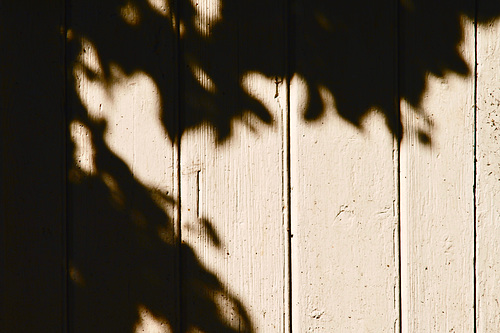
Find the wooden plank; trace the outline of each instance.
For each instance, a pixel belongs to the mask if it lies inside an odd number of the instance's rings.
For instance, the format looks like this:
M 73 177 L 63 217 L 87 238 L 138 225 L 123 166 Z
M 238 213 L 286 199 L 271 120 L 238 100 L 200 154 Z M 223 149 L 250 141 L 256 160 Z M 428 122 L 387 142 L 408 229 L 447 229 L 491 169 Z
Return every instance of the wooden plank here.
M 477 124 L 476 156 L 477 160 L 476 171 L 476 268 L 477 275 L 476 288 L 476 319 L 478 332 L 496 332 L 500 326 L 500 261 L 499 257 L 500 247 L 498 240 L 500 235 L 500 136 L 499 131 L 500 113 L 500 20 L 489 21 L 478 24 L 477 39 Z M 484 2 L 479 1 L 478 9 L 480 14 L 491 15 L 490 11 L 485 11 Z
M 401 147 L 401 200 L 402 312 L 403 332 L 471 332 L 474 326 L 474 201 L 473 197 L 474 91 L 474 25 L 472 21 L 452 11 L 443 16 L 441 8 L 429 6 L 405 8 L 401 20 L 401 89 L 402 97 L 401 110 L 405 131 Z M 428 26 L 422 26 L 422 17 L 428 18 Z
M 188 331 L 219 332 L 277 332 L 285 330 L 284 315 L 287 311 L 285 296 L 285 259 L 286 229 L 283 201 L 286 194 L 282 185 L 284 174 L 284 124 L 287 108 L 285 84 L 279 82 L 283 80 L 284 66 L 284 14 L 283 1 L 226 2 L 214 1 L 186 1 L 181 9 L 181 48 L 183 65 L 181 69 L 181 90 L 184 131 L 181 142 L 182 261 L 183 322 L 182 329 Z
M 175 94 L 177 81 L 175 27 L 172 16 L 173 8 L 128 2 L 118 5 L 112 2 L 74 0 L 70 5 L 68 44 L 71 49 L 68 60 L 69 83 L 68 90 L 71 111 L 68 121 L 69 134 L 68 167 L 70 205 L 69 210 L 69 330 L 73 332 L 135 332 L 179 332 L 179 282 L 178 178 L 178 153 L 176 147 L 176 105 Z
M 397 167 L 397 146 L 391 131 L 397 128 L 393 105 L 396 94 L 396 67 L 395 28 L 392 24 L 396 14 L 395 9 L 389 1 L 384 7 L 379 3 L 359 11 L 360 3 L 319 2 L 298 1 L 294 7 L 296 19 L 294 29 L 296 34 L 294 71 L 295 75 L 291 82 L 291 140 L 292 310 L 292 329 L 297 332 L 394 332 L 398 330 L 399 296 L 398 282 Z
M 65 181 L 64 162 L 65 158 L 64 111 L 64 39 L 60 29 L 64 27 L 64 0 L 47 3 L 32 1 L 2 2 L 0 6 L 0 39 L 4 46 L 0 51 L 0 78 L 1 82 L 0 97 L 0 178 L 0 332 L 65 332 L 65 275 L 63 269 L 65 258 Z

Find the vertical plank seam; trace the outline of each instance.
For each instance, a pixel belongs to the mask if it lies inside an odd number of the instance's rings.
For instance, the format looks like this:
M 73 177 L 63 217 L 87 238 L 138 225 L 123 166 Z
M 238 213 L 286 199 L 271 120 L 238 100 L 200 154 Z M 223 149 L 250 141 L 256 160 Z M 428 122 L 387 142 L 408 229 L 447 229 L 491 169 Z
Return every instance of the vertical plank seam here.
M 183 326 L 182 303 L 182 291 L 183 287 L 182 280 L 183 276 L 182 271 L 182 239 L 181 220 L 182 216 L 181 209 L 182 204 L 181 185 L 181 137 L 183 129 L 181 110 L 182 78 L 180 74 L 181 59 L 180 34 L 180 19 L 181 9 L 180 0 L 172 1 L 173 8 L 172 23 L 174 31 L 174 53 L 174 88 L 174 119 L 172 119 L 177 126 L 176 133 L 174 133 L 174 158 L 176 166 L 174 183 L 176 187 L 177 203 L 177 211 L 172 212 L 176 219 L 175 224 L 176 234 L 174 235 L 175 239 L 174 243 L 177 249 L 177 262 L 174 266 L 175 270 L 174 280 L 177 284 L 176 305 L 178 318 L 172 331 L 181 333 Z
M 473 266 L 474 270 L 473 275 L 473 296 L 474 300 L 473 305 L 473 314 L 474 322 L 473 324 L 474 332 L 477 332 L 478 311 L 477 288 L 477 195 L 476 197 L 477 189 L 477 105 L 478 101 L 477 97 L 478 75 L 478 29 L 477 25 L 478 17 L 478 0 L 474 1 L 474 67 L 474 88 L 473 126 L 473 159 L 474 157 L 473 166 L 473 218 L 474 222 L 473 239 Z
M 400 25 L 401 1 L 396 1 L 396 29 L 395 44 L 396 60 L 396 71 L 395 75 L 396 79 L 396 86 L 395 107 L 396 115 L 395 120 L 397 123 L 396 130 L 401 132 L 395 133 L 396 139 L 396 154 L 395 158 L 396 168 L 396 175 L 395 179 L 397 208 L 396 207 L 397 221 L 397 241 L 397 247 L 398 251 L 397 258 L 397 280 L 399 292 L 398 293 L 398 308 L 397 312 L 399 324 L 395 328 L 395 330 L 399 330 L 399 333 L 403 333 L 403 322 L 402 299 L 402 252 L 401 217 L 401 142 L 403 134 L 401 127 L 401 77 L 400 79 L 402 63 L 401 62 L 401 32 Z
M 291 151 L 290 122 L 291 80 L 293 72 L 294 49 L 293 48 L 295 35 L 294 32 L 294 19 L 292 11 L 293 0 L 289 0 L 284 2 L 285 8 L 285 27 L 284 31 L 285 35 L 285 73 L 286 95 L 286 117 L 284 127 L 284 142 L 286 150 L 286 156 L 282 157 L 285 159 L 283 163 L 285 167 L 283 171 L 283 179 L 286 180 L 286 185 L 283 183 L 283 198 L 285 199 L 286 211 L 284 218 L 286 224 L 285 263 L 284 279 L 285 285 L 283 306 L 285 307 L 283 312 L 284 316 L 284 333 L 292 333 L 293 329 L 292 324 L 292 283 L 292 249 L 291 230 L 292 226 L 291 213 Z
M 61 35 L 63 46 L 63 76 L 63 95 L 64 100 L 63 105 L 63 120 L 62 124 L 63 142 L 63 169 L 63 178 L 62 215 L 61 238 L 63 254 L 61 272 L 63 274 L 62 283 L 63 294 L 61 308 L 62 306 L 62 332 L 69 332 L 69 301 L 68 299 L 69 295 L 68 266 L 69 268 L 68 243 L 69 236 L 68 219 L 68 204 L 69 198 L 68 181 L 68 132 L 69 108 L 68 83 L 68 71 L 69 59 L 67 37 L 69 14 L 69 7 L 68 2 L 71 0 L 62 0 L 63 12 Z

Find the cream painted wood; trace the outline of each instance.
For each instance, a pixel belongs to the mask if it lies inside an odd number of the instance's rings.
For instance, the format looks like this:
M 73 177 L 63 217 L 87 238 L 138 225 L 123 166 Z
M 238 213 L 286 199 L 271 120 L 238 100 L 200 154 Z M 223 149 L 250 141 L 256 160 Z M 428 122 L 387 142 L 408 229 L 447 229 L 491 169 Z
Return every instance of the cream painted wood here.
M 398 287 L 396 190 L 395 186 L 393 141 L 381 116 L 374 111 L 363 123 L 363 132 L 336 115 L 332 107 L 327 107 L 326 114 L 319 122 L 305 122 L 301 117 L 307 85 L 297 77 L 291 83 L 291 95 L 295 96 L 291 102 L 291 177 L 292 255 L 292 308 L 293 332 L 393 332 L 397 330 L 399 292 Z M 333 102 L 331 94 L 325 91 L 323 96 L 328 106 Z
M 254 329 L 259 332 L 277 332 L 283 330 L 283 313 L 287 311 L 284 298 L 285 240 L 285 230 L 283 215 L 281 179 L 282 175 L 281 129 L 256 126 L 257 132 L 253 133 L 246 127 L 234 121 L 234 136 L 225 144 L 215 144 L 213 133 L 209 128 L 186 133 L 181 142 L 182 191 L 182 240 L 194 248 L 197 257 L 223 283 L 223 289 L 228 295 L 212 295 L 219 306 L 223 321 L 235 329 L 249 329 L 240 323 L 233 302 L 223 300 L 234 296 L 248 313 Z M 260 84 L 260 89 L 268 89 L 267 93 L 274 94 L 274 87 Z M 216 233 L 221 242 L 217 247 L 214 243 L 212 233 Z M 188 312 L 185 316 L 195 315 Z M 194 278 L 185 275 L 185 279 Z
M 401 2 L 399 36 L 389 34 L 380 47 L 395 47 L 377 62 L 384 74 L 378 82 L 358 68 L 347 68 L 332 81 L 320 81 L 346 63 L 330 59 L 349 59 L 351 48 L 363 47 L 354 36 L 361 30 L 360 41 L 374 42 L 359 60 L 360 68 L 377 73 L 368 59 L 378 58 L 378 33 L 368 34 L 388 20 L 377 18 L 368 26 L 360 9 L 334 17 L 320 8 L 326 1 L 273 1 L 188 0 L 175 2 L 166 0 L 116 1 L 66 0 L 66 22 L 62 0 L 51 6 L 28 4 L 4 4 L 7 48 L 0 52 L 7 65 L 2 67 L 1 162 L 0 257 L 2 285 L 0 331 L 109 332 L 344 332 L 499 332 L 500 322 L 500 20 L 478 24 L 476 41 L 473 22 L 464 18 L 459 52 L 471 71 L 467 76 L 445 71 L 441 77 L 428 74 L 421 104 L 404 100 L 408 91 L 420 91 L 418 79 L 409 76 L 415 68 L 405 68 L 405 57 L 413 56 L 402 47 L 426 36 L 415 30 L 406 36 L 404 12 L 412 9 L 412 2 Z M 370 99 L 372 110 L 357 116 L 336 107 L 343 82 L 370 83 L 348 99 L 365 99 L 362 89 L 375 87 L 371 99 L 394 80 L 390 98 L 397 96 L 396 75 L 401 79 L 403 136 L 400 146 L 383 111 Z M 321 31 L 341 37 L 341 44 L 316 44 L 302 18 L 308 14 Z M 324 109 L 307 120 L 305 115 L 316 90 Z M 335 9 L 353 9 L 348 2 L 332 2 Z M 290 66 L 292 78 L 285 78 L 285 64 Z M 63 75 L 62 64 L 67 63 L 67 78 Z M 62 177 L 67 166 L 67 185 Z
M 109 48 L 126 49 L 138 41 L 137 36 L 125 36 L 148 15 L 156 17 L 144 8 L 140 9 L 129 3 L 119 8 L 98 7 L 91 10 L 112 10 L 111 14 L 101 21 L 89 14 L 85 1 L 72 1 L 71 24 L 67 33 L 68 48 L 72 48 L 67 69 L 70 77 L 67 89 L 70 103 L 68 117 L 68 195 L 70 199 L 68 225 L 69 244 L 68 291 L 68 328 L 73 332 L 108 331 L 177 332 L 179 323 L 178 226 L 178 154 L 172 134 L 166 132 L 175 122 L 176 100 L 166 100 L 160 86 L 173 91 L 176 82 L 175 45 L 151 45 L 146 42 L 142 45 L 144 58 L 160 56 L 170 61 L 154 69 L 157 73 L 147 73 L 147 65 L 133 58 L 135 68 L 130 71 L 130 55 L 109 53 Z M 93 35 L 87 24 L 101 28 L 100 36 Z M 120 38 L 108 35 L 104 28 L 112 26 Z M 163 83 L 152 77 L 159 73 Z M 168 37 L 158 42 L 168 44 Z
M 478 25 L 477 38 L 477 100 L 476 155 L 477 160 L 476 171 L 476 225 L 477 229 L 476 244 L 476 310 L 477 332 L 498 332 L 500 325 L 500 229 L 500 134 L 499 130 L 500 118 L 500 19 L 487 23 Z M 478 11 L 482 10 L 480 1 Z
M 401 230 L 402 258 L 401 264 L 402 278 L 402 332 L 472 332 L 474 325 L 474 217 L 473 180 L 474 157 L 473 153 L 474 135 L 474 75 L 461 76 L 454 74 L 445 74 L 441 79 L 428 74 L 427 89 L 424 94 L 421 107 L 416 110 L 404 101 L 400 104 L 405 131 L 401 147 Z M 474 65 L 474 22 L 463 19 L 463 39 L 459 46 L 460 54 L 473 72 Z M 402 81 L 408 90 L 412 90 L 412 77 L 403 76 Z M 431 139 L 430 144 L 425 142 L 419 133 L 427 133 Z M 402 56 L 412 56 L 402 51 Z M 407 39 L 406 44 L 414 42 Z
M 290 135 L 291 139 L 291 184 L 292 332 L 397 332 L 399 327 L 397 168 L 397 154 L 395 142 L 382 113 L 374 108 L 363 117 L 354 113 L 358 110 L 342 110 L 347 120 L 341 117 L 336 106 L 335 94 L 370 105 L 377 102 L 370 99 L 370 92 L 344 90 L 343 82 L 359 76 L 360 82 L 371 75 L 360 68 L 346 68 L 350 52 L 343 49 L 350 41 L 358 47 L 356 36 L 363 41 L 372 41 L 366 32 L 374 29 L 372 23 L 357 17 L 355 23 L 334 11 L 343 9 L 343 4 L 333 5 L 324 13 L 313 6 L 322 7 L 320 2 L 303 2 L 295 7 L 296 23 L 295 57 L 297 73 L 291 81 Z M 394 74 L 395 64 L 391 59 L 394 55 L 391 50 L 382 47 L 393 47 L 395 37 L 385 25 L 378 25 L 384 27 L 373 35 L 384 43 L 362 55 L 370 58 L 372 53 L 388 55 L 377 64 L 384 67 L 384 77 L 375 78 L 383 82 L 370 82 L 368 89 L 377 89 L 380 84 L 384 87 L 396 87 Z M 320 114 L 318 119 L 306 120 L 304 115 L 312 108 L 322 106 L 311 104 L 312 94 L 319 92 L 323 110 L 311 110 Z M 392 7 L 389 2 L 382 12 L 370 12 L 370 15 L 390 15 Z M 382 100 L 391 100 L 397 92 L 388 88 L 386 96 L 376 96 Z M 334 81 L 335 92 L 321 84 L 321 79 Z M 330 37 L 316 40 L 316 34 L 325 34 Z M 310 74 L 309 78 L 300 76 L 302 71 Z M 342 39 L 342 33 L 350 33 L 349 38 Z M 318 24 L 317 30 L 305 24 Z M 357 10 L 346 5 L 347 10 Z M 359 127 L 353 124 L 359 120 Z
M 247 18 L 244 8 L 234 17 L 226 17 L 219 1 L 194 1 L 185 3 L 182 11 L 186 16 L 181 17 L 181 51 L 184 64 L 181 68 L 181 87 L 183 123 L 185 127 L 181 140 L 181 222 L 182 242 L 192 247 L 195 256 L 206 269 L 214 274 L 221 286 L 208 291 L 206 297 L 215 303 L 217 318 L 208 327 L 208 331 L 219 332 L 228 328 L 239 332 L 284 332 L 287 312 L 286 257 L 286 220 L 284 215 L 286 190 L 283 186 L 286 175 L 284 131 L 287 111 L 287 92 L 283 83 L 276 84 L 276 79 L 248 69 L 254 58 L 262 57 L 249 48 L 244 36 L 253 32 L 249 29 L 240 31 L 239 15 Z M 190 288 L 197 287 L 192 281 L 207 279 L 184 263 L 184 255 L 190 255 L 182 251 L 181 260 L 183 322 L 187 325 L 208 315 L 198 312 L 197 301 L 186 298 Z M 241 102 L 247 94 L 262 104 L 272 117 L 272 124 L 266 124 L 256 116 L 254 109 L 240 110 L 246 106 Z M 281 3 L 265 6 L 270 16 L 281 17 L 284 12 L 275 10 Z M 284 40 L 271 40 L 277 43 L 268 48 L 283 50 Z M 211 120 L 189 126 L 200 114 Z M 220 43 L 224 48 L 210 49 L 210 41 Z M 226 34 L 211 35 L 215 30 Z M 187 16 L 191 10 L 194 14 L 193 18 Z M 207 66 L 200 66 L 198 61 L 204 62 Z M 191 327 L 182 326 L 189 332 Z

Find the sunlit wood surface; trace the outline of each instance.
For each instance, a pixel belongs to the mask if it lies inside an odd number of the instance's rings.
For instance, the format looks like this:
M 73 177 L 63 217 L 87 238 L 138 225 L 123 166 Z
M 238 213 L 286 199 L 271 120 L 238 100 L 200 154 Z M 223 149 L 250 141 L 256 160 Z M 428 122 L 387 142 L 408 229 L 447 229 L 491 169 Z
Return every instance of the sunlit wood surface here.
M 500 7 L 495 0 L 458 1 L 447 4 L 424 1 L 355 1 L 347 3 L 318 1 L 138 0 L 59 0 L 44 4 L 28 1 L 2 3 L 1 100 L 1 164 L 0 332 L 500 332 Z

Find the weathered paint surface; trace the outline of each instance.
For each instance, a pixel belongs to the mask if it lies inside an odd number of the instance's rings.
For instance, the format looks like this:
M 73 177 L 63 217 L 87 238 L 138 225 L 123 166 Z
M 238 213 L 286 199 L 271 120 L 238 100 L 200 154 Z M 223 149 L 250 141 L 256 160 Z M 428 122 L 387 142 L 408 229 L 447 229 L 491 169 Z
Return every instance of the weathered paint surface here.
M 86 1 L 72 1 L 69 14 L 72 25 L 66 34 L 68 49 L 68 128 L 68 241 L 68 285 L 67 328 L 72 332 L 112 331 L 129 332 L 178 332 L 181 312 L 179 308 L 179 280 L 178 179 L 178 150 L 164 123 L 175 123 L 175 100 L 165 98 L 161 91 L 175 89 L 175 43 L 167 38 L 160 41 L 143 38 L 140 29 L 134 37 L 124 39 L 116 38 L 124 30 L 130 34 L 145 18 L 146 13 L 130 2 L 114 9 L 106 3 L 90 3 Z M 167 60 L 152 73 L 147 71 L 147 66 L 130 67 L 130 62 L 139 60 L 129 53 L 129 44 L 141 42 L 142 55 L 150 60 L 158 57 Z M 109 28 L 97 35 L 93 33 L 94 26 Z
M 383 119 L 375 112 L 362 125 L 362 131 L 345 122 L 336 115 L 333 107 L 328 107 L 326 115 L 319 124 L 303 122 L 300 118 L 301 104 L 299 100 L 292 104 L 291 135 L 292 154 L 291 192 L 292 218 L 292 306 L 293 330 L 301 332 L 329 332 L 333 331 L 358 332 L 391 332 L 397 324 L 399 290 L 398 286 L 397 239 L 395 239 L 397 227 L 396 196 L 395 180 L 393 170 L 393 139 L 387 132 Z M 291 86 L 292 95 L 302 93 L 300 79 L 293 79 Z M 324 91 L 325 105 L 332 105 L 332 96 Z
M 390 47 L 396 43 L 396 29 L 387 18 L 397 13 L 391 3 L 366 7 L 356 27 L 344 27 L 349 19 L 330 11 L 351 11 L 350 5 L 323 5 L 319 2 L 302 1 L 298 4 L 296 14 L 295 69 L 307 76 L 295 75 L 291 82 L 291 179 L 292 329 L 297 332 L 390 332 L 396 330 L 399 324 L 398 238 L 397 168 L 397 146 L 389 130 L 396 119 L 384 119 L 384 115 L 375 107 L 364 118 L 353 113 L 345 117 L 340 108 L 345 106 L 344 94 L 354 93 L 347 98 L 361 102 L 346 103 L 353 107 L 366 103 L 372 103 L 370 92 L 359 90 L 349 91 L 349 80 L 356 75 L 372 75 L 362 69 L 365 65 L 352 69 L 353 74 L 347 74 L 342 68 L 358 57 L 361 63 L 361 51 L 367 56 L 385 55 L 378 61 L 376 70 L 385 73 L 377 82 L 367 82 L 368 89 L 380 91 L 379 101 L 391 101 L 396 92 L 396 50 Z M 310 80 L 322 77 L 314 73 L 315 62 L 336 59 L 347 63 L 334 65 L 333 71 L 340 82 L 329 84 L 328 75 L 318 87 Z M 306 119 L 314 94 L 319 94 L 322 108 L 317 119 Z M 358 31 L 371 31 L 380 45 L 371 45 L 373 39 L 363 37 Z M 350 36 L 347 42 L 337 34 Z M 366 45 L 361 45 L 355 38 L 361 38 Z M 324 6 L 324 13 L 317 12 Z
M 474 174 L 474 79 L 473 75 L 459 76 L 455 74 L 446 74 L 440 78 L 428 75 L 428 83 L 421 109 L 412 108 L 406 102 L 401 105 L 406 131 L 401 147 L 401 193 L 402 261 L 403 332 L 464 332 L 473 330 L 474 324 Z M 471 21 L 463 20 L 463 40 L 459 46 L 460 53 L 470 68 L 474 68 L 474 26 Z M 430 133 L 432 140 L 427 142 L 420 139 L 419 131 Z M 413 78 L 408 76 L 403 83 L 411 86 Z
M 196 1 L 195 31 L 186 31 L 186 36 L 180 39 L 182 62 L 181 76 L 186 78 L 180 91 L 185 101 L 184 126 L 186 127 L 181 139 L 181 226 L 182 242 L 192 246 L 197 258 L 220 279 L 223 289 L 213 295 L 222 321 L 236 331 L 278 332 L 284 330 L 287 307 L 285 273 L 287 261 L 285 255 L 287 237 L 286 222 L 283 213 L 284 196 L 283 178 L 286 173 L 284 161 L 284 133 L 287 104 L 286 84 L 275 84 L 275 79 L 256 72 L 243 72 L 240 68 L 248 68 L 253 60 L 252 52 L 244 42 L 239 42 L 238 37 L 250 33 L 243 30 L 248 19 L 243 3 L 237 12 L 221 7 L 218 1 Z M 244 108 L 243 97 L 239 89 L 263 105 L 271 115 L 272 123 L 268 124 L 256 117 L 251 109 L 233 118 L 223 113 Z M 210 38 L 213 30 L 231 28 L 223 40 L 215 40 L 225 46 L 224 52 L 190 38 L 188 34 L 198 34 Z M 271 55 L 284 52 L 284 41 L 278 38 L 284 26 L 276 25 L 277 34 L 270 32 L 265 42 Z M 191 120 L 203 113 L 203 107 L 214 111 L 215 117 L 209 118 L 211 124 L 204 123 L 194 128 L 188 127 Z M 283 16 L 282 1 L 266 7 L 268 16 Z M 204 279 L 189 267 L 182 267 L 182 280 Z M 197 306 L 186 301 L 185 318 L 204 315 L 191 310 Z M 235 15 L 225 26 L 219 27 L 219 22 L 227 15 Z M 224 138 L 224 122 L 229 122 L 229 138 Z M 218 105 L 209 96 L 225 95 Z M 222 74 L 226 79 L 220 86 L 217 78 Z M 284 58 L 277 59 L 277 64 L 284 67 Z M 214 78 L 207 70 L 216 70 Z M 203 61 L 207 61 L 207 67 L 199 66 Z M 192 98 L 199 91 L 199 99 Z M 191 74 L 195 79 L 189 81 Z M 222 330 L 212 327 L 216 331 Z
M 47 26 L 47 52 L 31 65 L 2 70 L 2 138 L 2 239 L 2 317 L 2 331 L 95 332 L 498 332 L 500 324 L 500 19 L 486 20 L 497 8 L 486 0 L 478 1 L 478 25 L 467 8 L 447 17 L 432 14 L 428 24 L 453 23 L 440 36 L 450 37 L 452 47 L 436 69 L 430 31 L 419 25 L 421 3 L 370 3 L 362 14 L 357 4 L 315 1 L 233 2 L 220 0 L 186 1 L 102 1 L 66 0 L 33 21 Z M 1 53 L 14 63 L 21 53 L 36 54 L 43 42 L 34 37 L 30 43 Z M 41 122 L 37 108 L 52 115 Z M 25 121 L 28 125 L 20 137 L 13 139 Z M 38 87 L 29 88 L 32 72 L 40 74 L 32 80 Z M 29 94 L 14 93 L 16 83 Z M 13 18 L 22 7 L 11 6 Z M 24 38 L 14 33 L 7 41 Z M 417 47 L 428 47 L 429 57 Z
M 477 332 L 497 332 L 500 326 L 500 258 L 499 254 L 500 248 L 500 108 L 500 21 L 496 20 L 487 24 L 479 25 L 477 35 L 478 43 L 477 58 L 478 56 L 477 95 L 476 154 L 477 163 L 476 168 L 476 261 L 476 309 Z M 484 10 L 480 3 L 479 11 Z

